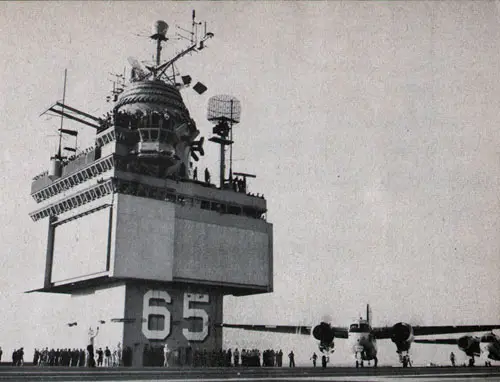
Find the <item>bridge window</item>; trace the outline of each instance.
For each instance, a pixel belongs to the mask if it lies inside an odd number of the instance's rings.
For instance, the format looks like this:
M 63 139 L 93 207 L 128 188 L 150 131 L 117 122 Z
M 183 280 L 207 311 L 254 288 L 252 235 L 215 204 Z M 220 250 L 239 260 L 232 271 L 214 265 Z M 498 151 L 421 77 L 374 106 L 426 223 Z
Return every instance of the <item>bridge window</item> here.
M 229 205 L 227 209 L 228 214 L 241 215 L 241 208 L 236 206 L 233 206 Z
M 163 129 L 160 129 L 160 139 L 158 139 L 162 142 L 166 142 L 167 140 L 167 130 Z
M 151 138 L 153 141 L 157 141 L 158 139 L 159 134 L 159 130 L 157 129 L 151 129 L 150 134 L 151 132 Z

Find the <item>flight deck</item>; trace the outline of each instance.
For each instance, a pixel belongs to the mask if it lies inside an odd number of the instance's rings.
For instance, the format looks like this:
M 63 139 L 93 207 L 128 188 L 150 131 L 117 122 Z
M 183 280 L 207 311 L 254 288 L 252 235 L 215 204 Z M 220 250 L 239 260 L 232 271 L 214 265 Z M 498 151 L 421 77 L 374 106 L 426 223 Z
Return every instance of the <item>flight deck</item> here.
M 233 381 L 352 381 L 376 382 L 381 381 L 444 381 L 500 381 L 500 367 L 418 367 L 410 368 L 390 367 L 368 368 L 360 369 L 345 367 L 316 368 L 308 367 L 286 368 L 160 368 L 99 368 L 95 369 L 81 368 L 59 368 L 17 367 L 5 366 L 0 368 L 0 380 L 13 381 L 23 380 L 32 381 L 48 380 L 53 381 L 153 381 L 219 381 L 224 380 Z

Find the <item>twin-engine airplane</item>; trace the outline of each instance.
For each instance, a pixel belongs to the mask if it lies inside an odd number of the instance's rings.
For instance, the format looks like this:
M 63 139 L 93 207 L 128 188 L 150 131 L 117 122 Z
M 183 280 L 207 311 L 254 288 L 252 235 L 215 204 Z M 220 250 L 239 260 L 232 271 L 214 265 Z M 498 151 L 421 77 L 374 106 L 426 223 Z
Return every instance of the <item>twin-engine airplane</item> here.
M 500 325 L 474 325 L 452 326 L 413 326 L 407 323 L 399 322 L 389 327 L 371 327 L 371 308 L 367 304 L 367 316 L 365 320 L 361 318 L 348 327 L 339 327 L 333 326 L 324 319 L 320 324 L 313 327 L 309 326 L 297 326 L 281 325 L 275 326 L 265 325 L 221 324 L 222 327 L 243 329 L 245 330 L 308 335 L 312 334 L 315 339 L 319 341 L 319 350 L 323 353 L 332 353 L 334 349 L 334 338 L 348 339 L 350 347 L 355 356 L 356 362 L 356 367 L 364 367 L 364 361 L 374 361 L 374 367 L 378 365 L 377 352 L 377 339 L 391 339 L 396 346 L 400 361 L 405 368 L 410 363 L 409 352 L 412 343 L 417 336 L 486 331 L 500 328 Z
M 496 361 L 500 361 L 500 337 L 491 332 L 478 337 L 468 335 L 457 338 L 424 339 L 416 339 L 415 343 L 436 344 L 457 345 L 465 354 L 471 358 L 469 365 L 474 365 L 474 357 L 482 355 L 480 353 L 486 354 L 489 359 Z

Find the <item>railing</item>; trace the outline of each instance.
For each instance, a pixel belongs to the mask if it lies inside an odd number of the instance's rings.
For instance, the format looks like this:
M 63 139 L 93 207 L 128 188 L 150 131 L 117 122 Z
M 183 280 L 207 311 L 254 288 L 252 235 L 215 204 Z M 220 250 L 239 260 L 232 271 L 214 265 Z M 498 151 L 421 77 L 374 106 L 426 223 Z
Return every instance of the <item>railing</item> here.
M 32 193 L 32 196 L 38 204 L 39 203 L 56 195 L 103 173 L 113 168 L 114 164 L 113 159 L 113 154 L 94 162 L 68 176 L 63 177 L 43 188 L 37 191 Z
M 43 218 L 51 216 L 56 216 L 100 198 L 113 192 L 113 183 L 111 178 L 108 181 L 92 186 L 73 195 L 67 198 L 45 207 L 31 213 L 30 216 L 34 222 Z

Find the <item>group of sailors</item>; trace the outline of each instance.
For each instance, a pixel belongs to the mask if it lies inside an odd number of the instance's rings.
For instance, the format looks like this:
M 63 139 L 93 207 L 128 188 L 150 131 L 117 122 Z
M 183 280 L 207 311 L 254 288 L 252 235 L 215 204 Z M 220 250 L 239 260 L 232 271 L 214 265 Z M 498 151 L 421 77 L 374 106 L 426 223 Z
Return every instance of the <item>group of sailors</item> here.
M 183 365 L 197 367 L 237 367 L 241 366 L 246 367 L 283 367 L 283 351 L 268 349 L 262 352 L 258 349 L 229 349 L 209 350 L 205 349 L 201 350 L 184 347 L 173 349 L 169 349 L 166 345 L 162 348 L 145 345 L 143 352 L 143 366 L 181 366 Z M 295 366 L 293 350 L 289 355 L 291 366 Z
M 456 367 L 456 358 L 454 353 L 452 351 L 450 354 L 450 361 L 452 365 L 452 367 Z M 475 359 L 476 358 L 472 357 L 469 359 L 468 366 L 470 367 L 474 367 L 475 365 Z M 487 360 L 485 361 L 485 365 L 486 367 L 490 367 L 492 366 L 491 361 Z M 463 365 L 464 367 L 468 365 L 465 362 Z
M 328 363 L 330 362 L 329 357 L 325 355 L 322 355 L 321 360 L 321 364 L 323 368 L 326 368 Z M 318 357 L 316 353 L 313 353 L 312 357 L 309 359 L 311 359 L 313 363 L 313 367 L 316 367 Z
M 38 366 L 55 366 L 78 367 L 116 367 L 124 364 L 125 356 L 125 350 L 123 356 L 120 346 L 112 350 L 107 347 L 103 348 L 98 348 L 95 352 L 90 352 L 89 349 L 65 348 L 50 349 L 47 347 L 44 349 L 35 349 L 33 355 L 33 365 Z M 17 353 L 16 359 L 13 358 L 13 365 L 22 365 L 22 347 Z
M 233 353 L 232 349 L 207 351 L 206 349 L 202 350 L 197 350 L 193 352 L 193 366 L 198 367 L 204 367 L 217 366 L 221 367 L 240 366 L 260 366 L 260 351 L 257 349 L 244 349 L 240 352 L 237 347 Z
M 12 365 L 15 366 L 22 366 L 24 363 L 24 348 L 22 347 L 18 349 L 15 349 L 12 354 Z
M 231 179 L 231 184 L 233 191 L 242 193 L 246 193 L 246 179 L 243 177 L 236 177 L 233 179 Z
M 75 348 L 71 349 L 67 348 L 59 349 L 51 349 L 49 350 L 47 346 L 45 349 L 39 349 L 35 348 L 33 358 L 33 365 L 40 366 L 84 366 L 86 357 L 85 349 L 77 349 Z
M 118 111 L 113 110 L 110 114 L 110 112 L 105 113 L 100 119 L 101 131 L 113 125 L 132 130 L 143 128 L 162 128 L 167 129 L 171 127 L 171 117 L 167 112 L 163 113 L 154 111 L 145 113 L 140 110 L 136 110 L 135 112 L 131 113 L 118 110 Z M 179 114 L 178 118 L 182 117 Z

